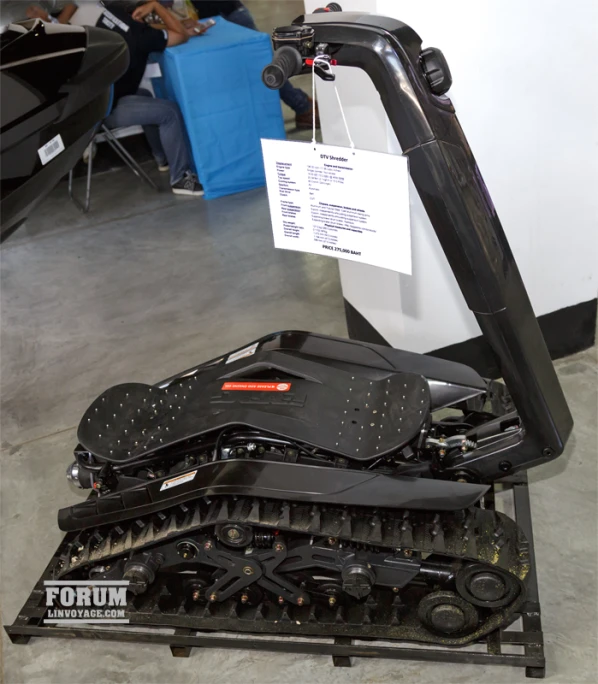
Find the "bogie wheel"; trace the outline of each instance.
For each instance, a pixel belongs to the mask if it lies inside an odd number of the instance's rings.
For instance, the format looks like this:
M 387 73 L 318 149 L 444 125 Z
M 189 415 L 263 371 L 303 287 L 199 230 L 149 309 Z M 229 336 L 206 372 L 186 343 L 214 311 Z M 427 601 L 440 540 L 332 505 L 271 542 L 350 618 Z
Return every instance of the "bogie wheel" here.
M 202 604 L 206 603 L 207 599 L 206 593 L 206 589 L 209 583 L 203 579 L 198 577 L 185 584 L 184 590 L 186 599 L 191 603 Z
M 263 593 L 260 588 L 254 585 L 249 585 L 243 590 L 234 597 L 243 605 L 255 606 L 259 605 L 263 600 Z
M 452 591 L 436 591 L 424 597 L 418 605 L 418 617 L 421 623 L 433 633 L 444 635 L 457 636 L 468 634 L 478 626 L 479 617 L 476 608 Z

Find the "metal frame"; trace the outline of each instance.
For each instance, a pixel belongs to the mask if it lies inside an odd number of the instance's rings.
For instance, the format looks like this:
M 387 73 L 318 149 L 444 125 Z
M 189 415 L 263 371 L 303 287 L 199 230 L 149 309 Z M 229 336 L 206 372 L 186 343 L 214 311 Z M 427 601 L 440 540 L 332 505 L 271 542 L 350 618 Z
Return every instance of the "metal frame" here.
M 130 625 L 98 628 L 86 626 L 47 626 L 42 623 L 47 610 L 44 604 L 43 580 L 51 578 L 51 570 L 58 558 L 62 543 L 41 577 L 12 625 L 4 627 L 13 644 L 27 644 L 31 637 L 43 637 L 89 639 L 122 642 L 152 643 L 169 645 L 173 656 L 188 657 L 193 648 L 231 648 L 332 656 L 334 666 L 350 666 L 352 657 L 383 658 L 437 662 L 524 667 L 527 677 L 540 678 L 545 677 L 545 660 L 534 552 L 532 522 L 527 479 L 524 473 L 503 480 L 499 483 L 512 489 L 516 521 L 528 538 L 531 565 L 527 600 L 515 617 L 521 619 L 522 630 L 499 630 L 476 642 L 473 652 L 470 646 L 457 648 L 437 647 L 420 648 L 412 643 L 381 638 L 372 639 L 326 634 L 324 624 L 317 635 L 310 634 L 298 641 L 286 626 L 290 621 L 269 622 L 265 620 L 242 625 L 236 630 L 230 628 L 230 620 L 226 620 L 227 632 L 236 631 L 234 637 L 222 632 L 214 634 L 217 619 L 185 613 L 161 610 L 157 603 L 138 611 L 130 602 L 128 612 Z M 485 508 L 494 508 L 496 486 L 486 494 L 484 502 Z M 521 646 L 524 654 L 505 653 L 511 646 Z M 482 652 L 479 647 L 480 643 L 485 647 Z
M 88 148 L 90 152 L 88 159 L 85 200 L 82 202 L 76 197 L 73 191 L 73 169 L 69 170 L 68 181 L 68 190 L 69 196 L 82 213 L 86 213 L 90 210 L 91 190 L 91 181 L 93 165 L 93 145 L 97 142 L 107 142 L 125 163 L 135 174 L 138 177 L 145 181 L 149 186 L 158 192 L 158 187 L 119 141 L 118 138 L 127 136 L 118 135 L 118 129 L 112 131 L 103 123 L 99 126 L 103 133 L 97 133 L 89 144 Z

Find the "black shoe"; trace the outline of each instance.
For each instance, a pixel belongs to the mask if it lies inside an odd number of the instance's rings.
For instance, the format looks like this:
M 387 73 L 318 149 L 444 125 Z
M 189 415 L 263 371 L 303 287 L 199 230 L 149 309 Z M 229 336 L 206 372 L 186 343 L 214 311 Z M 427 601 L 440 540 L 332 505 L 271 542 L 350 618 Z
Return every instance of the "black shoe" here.
M 179 195 L 198 196 L 204 195 L 204 190 L 196 175 L 190 172 L 186 172 L 184 176 L 176 183 L 172 187 L 172 192 Z

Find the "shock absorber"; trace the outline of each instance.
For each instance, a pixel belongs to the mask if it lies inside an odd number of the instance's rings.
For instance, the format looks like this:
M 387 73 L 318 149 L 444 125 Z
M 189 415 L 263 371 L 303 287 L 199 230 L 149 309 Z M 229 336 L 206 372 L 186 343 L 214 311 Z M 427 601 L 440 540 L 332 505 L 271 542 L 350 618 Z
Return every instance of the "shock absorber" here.
M 253 541 L 255 547 L 260 548 L 270 548 L 274 542 L 275 536 L 272 532 L 260 531 L 254 532 Z

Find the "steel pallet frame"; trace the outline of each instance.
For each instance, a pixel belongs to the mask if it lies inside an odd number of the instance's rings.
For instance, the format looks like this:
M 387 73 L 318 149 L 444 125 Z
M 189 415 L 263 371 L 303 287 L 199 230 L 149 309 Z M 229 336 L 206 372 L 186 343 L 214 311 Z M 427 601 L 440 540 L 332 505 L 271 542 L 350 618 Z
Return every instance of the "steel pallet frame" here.
M 27 644 L 32 637 L 77 638 L 124 642 L 152 643 L 169 645 L 174 657 L 189 657 L 193 648 L 230 648 L 332 656 L 333 665 L 343 667 L 350 666 L 352 657 L 386 658 L 404 660 L 524 667 L 526 677 L 541 678 L 545 677 L 545 660 L 535 560 L 532 523 L 527 477 L 524 473 L 502 479 L 499 484 L 512 490 L 515 518 L 529 541 L 531 571 L 528 581 L 528 598 L 515 618 L 520 619 L 521 629 L 497 630 L 470 646 L 456 648 L 438 647 L 420 647 L 410 642 L 355 636 L 326 635 L 325 631 L 297 640 L 296 634 L 285 632 L 285 622 L 273 623 L 261 632 L 240 630 L 233 637 L 223 633 L 214 633 L 214 626 L 201 617 L 192 617 L 178 612 L 167 616 L 155 610 L 142 612 L 132 609 L 127 612 L 130 624 L 98 628 L 70 625 L 66 627 L 45 625 L 43 621 L 47 609 L 44 604 L 43 581 L 51 578 L 51 572 L 59 554 L 57 552 L 36 585 L 13 624 L 4 627 L 13 644 Z M 489 491 L 485 501 L 485 507 L 494 507 L 496 486 Z M 524 653 L 506 653 L 513 646 L 520 646 Z

